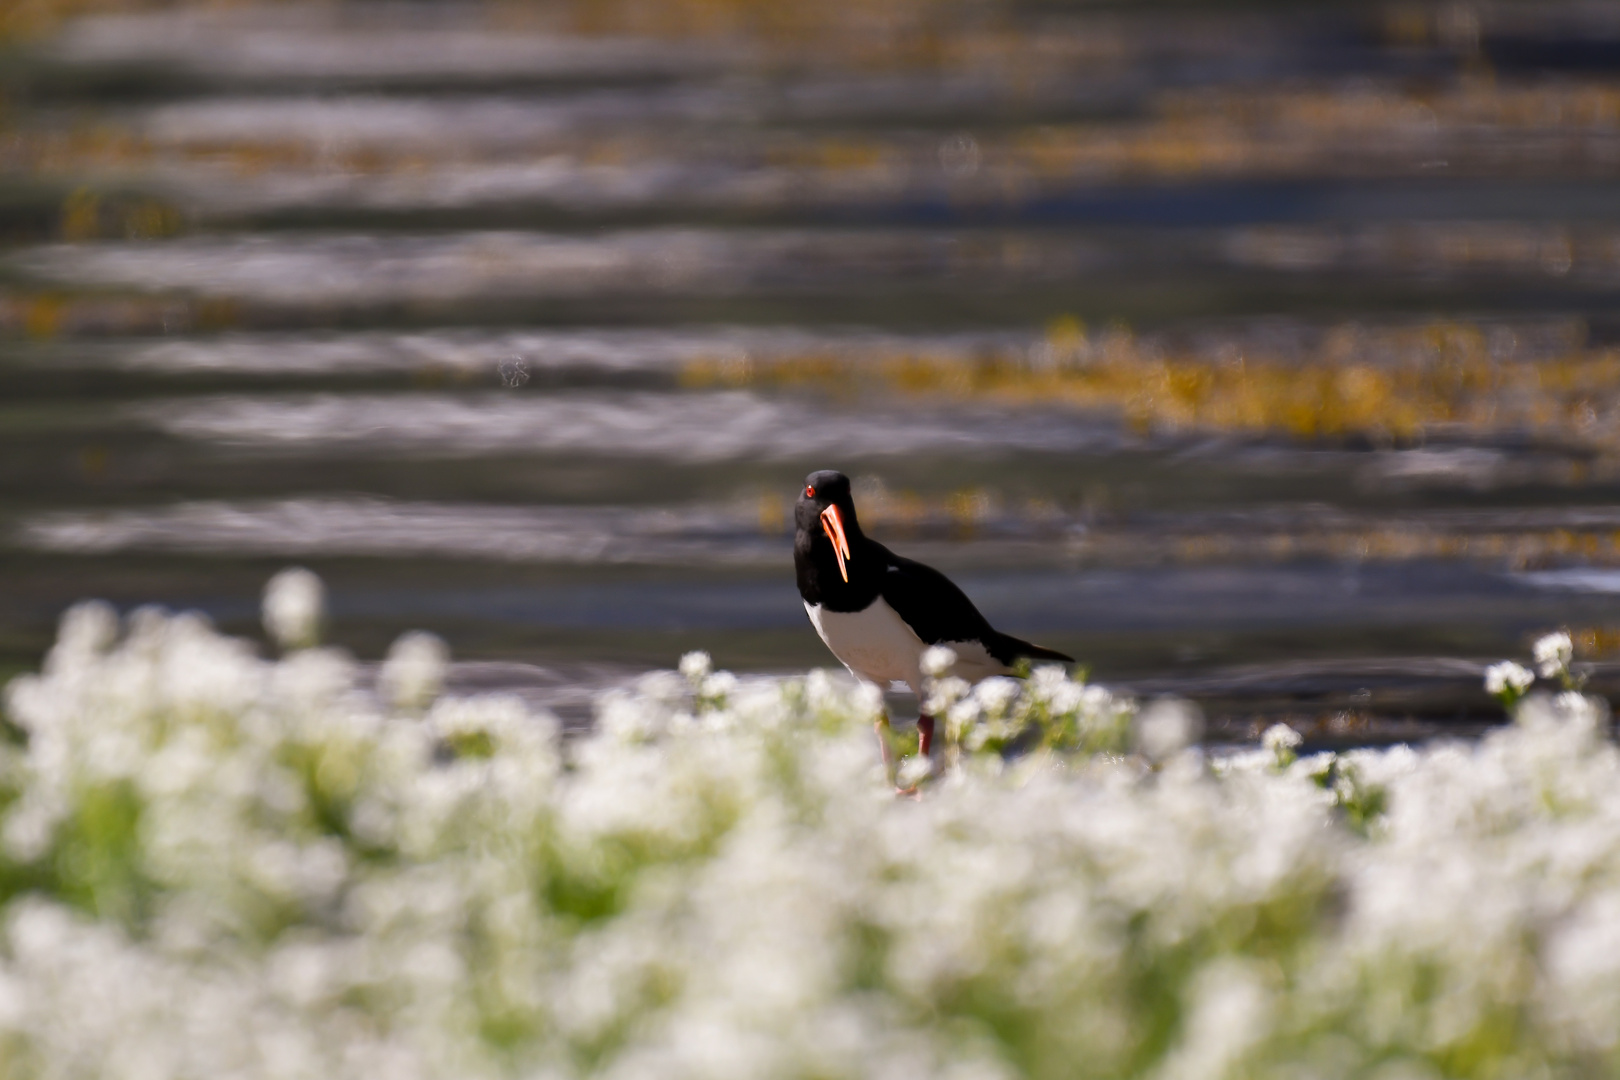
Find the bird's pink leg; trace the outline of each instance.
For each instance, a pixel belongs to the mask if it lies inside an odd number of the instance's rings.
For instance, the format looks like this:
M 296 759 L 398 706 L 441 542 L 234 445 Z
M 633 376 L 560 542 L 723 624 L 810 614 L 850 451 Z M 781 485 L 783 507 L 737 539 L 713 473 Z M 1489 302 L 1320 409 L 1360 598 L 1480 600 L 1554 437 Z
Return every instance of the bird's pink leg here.
M 927 714 L 923 714 L 918 717 L 917 725 L 919 736 L 919 755 L 926 760 L 931 759 L 933 742 L 935 733 L 935 718 Z
M 933 717 L 923 713 L 918 719 L 917 725 L 919 737 L 919 754 L 925 762 L 931 761 L 932 744 L 935 731 L 935 721 Z M 921 799 L 920 784 L 915 784 L 903 789 L 898 787 L 897 775 L 891 765 L 890 770 L 891 779 L 895 782 L 898 796 Z M 889 765 L 890 760 L 886 753 L 885 764 Z

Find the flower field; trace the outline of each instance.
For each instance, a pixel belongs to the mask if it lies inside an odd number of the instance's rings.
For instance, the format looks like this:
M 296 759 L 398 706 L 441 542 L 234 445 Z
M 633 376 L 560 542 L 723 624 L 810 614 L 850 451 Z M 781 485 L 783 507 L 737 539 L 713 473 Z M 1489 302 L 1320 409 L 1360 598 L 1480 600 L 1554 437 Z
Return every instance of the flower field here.
M 375 681 L 342 651 L 313 645 L 321 586 L 295 572 L 268 591 L 265 616 L 287 652 L 271 661 L 195 616 L 82 605 L 69 612 L 43 671 L 10 684 L 0 776 L 0 1074 L 9 1077 L 1189 1077 L 1504 1077 L 1613 1075 L 1620 1062 L 1620 768 L 1604 705 L 1571 689 L 1517 698 L 1531 672 L 1497 673 L 1517 720 L 1477 743 L 1297 757 L 1298 735 L 1274 728 L 1261 748 L 1222 757 L 1196 748 L 1196 712 L 1171 701 L 1138 707 L 1048 667 L 1023 680 L 932 684 L 951 746 L 917 799 L 895 798 L 873 743 L 877 698 L 838 678 L 742 679 L 712 671 L 702 654 L 602 700 L 594 731 L 573 741 L 513 699 L 443 697 L 444 646 L 426 634 L 402 638 Z M 1555 639 L 1535 656 L 1544 684 L 1569 684 L 1568 653 Z

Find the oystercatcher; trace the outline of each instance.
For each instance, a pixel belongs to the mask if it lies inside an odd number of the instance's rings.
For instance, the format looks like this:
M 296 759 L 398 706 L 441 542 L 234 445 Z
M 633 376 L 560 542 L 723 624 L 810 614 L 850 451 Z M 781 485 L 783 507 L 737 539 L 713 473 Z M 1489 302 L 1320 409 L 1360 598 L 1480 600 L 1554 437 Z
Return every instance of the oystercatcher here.
M 830 650 L 857 677 L 886 689 L 893 680 L 907 684 L 923 701 L 921 655 L 931 645 L 947 645 L 957 656 L 950 673 L 971 681 L 1013 672 L 1013 663 L 1020 658 L 1072 662 L 1072 657 L 996 631 L 956 585 L 937 570 L 895 554 L 863 533 L 854 508 L 848 477 L 825 469 L 809 475 L 796 504 L 795 564 L 799 589 L 812 625 Z M 925 714 L 918 721 L 921 756 L 928 758 L 933 746 L 934 718 Z M 887 741 L 880 729 L 887 762 Z

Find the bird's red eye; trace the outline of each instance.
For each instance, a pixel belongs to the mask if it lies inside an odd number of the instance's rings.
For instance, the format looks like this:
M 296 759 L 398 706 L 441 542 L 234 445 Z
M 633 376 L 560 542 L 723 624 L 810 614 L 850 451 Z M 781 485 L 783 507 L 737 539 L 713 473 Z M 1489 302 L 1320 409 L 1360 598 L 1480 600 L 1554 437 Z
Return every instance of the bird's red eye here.
M 813 498 L 815 497 L 815 490 L 813 486 L 806 486 L 805 493 L 806 497 Z

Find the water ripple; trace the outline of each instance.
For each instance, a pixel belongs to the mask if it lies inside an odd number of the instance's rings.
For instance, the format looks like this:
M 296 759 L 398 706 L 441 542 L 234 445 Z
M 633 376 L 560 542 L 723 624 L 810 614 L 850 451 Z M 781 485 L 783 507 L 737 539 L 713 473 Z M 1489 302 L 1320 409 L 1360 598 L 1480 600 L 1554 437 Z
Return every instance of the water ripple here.
M 739 365 L 777 358 L 879 359 L 923 355 L 967 362 L 991 352 L 1023 353 L 1041 344 L 1039 334 L 1028 331 L 903 335 L 835 329 L 721 327 L 705 328 L 534 330 L 440 330 L 416 332 L 373 331 L 342 334 L 236 333 L 201 339 L 124 340 L 106 343 L 77 342 L 70 348 L 36 347 L 39 362 L 55 368 L 74 367 L 182 374 L 212 372 L 263 375 L 348 375 L 439 368 L 467 374 L 494 372 L 502 361 L 520 357 L 533 371 L 576 371 L 600 374 L 678 374 L 690 364 Z
M 50 245 L 20 252 L 7 261 L 21 271 L 46 279 L 149 291 L 180 290 L 292 305 L 372 304 L 402 300 L 437 301 L 499 297 L 588 297 L 606 294 L 738 294 L 756 290 L 848 289 L 855 281 L 902 280 L 912 282 L 1057 280 L 1099 263 L 1095 246 L 1068 238 L 1044 240 L 1008 235 L 973 240 L 903 231 L 721 230 L 669 228 L 612 233 L 590 238 L 512 231 L 413 236 L 344 234 L 196 237 L 165 241 Z
M 17 530 L 16 541 L 26 548 L 90 555 L 135 550 L 294 556 L 440 556 L 520 562 L 694 565 L 786 565 L 791 551 L 787 536 L 762 534 L 755 519 L 742 509 L 719 507 L 513 507 L 395 502 L 372 498 L 305 498 L 254 502 L 195 501 L 162 508 L 44 513 L 30 518 Z
M 519 453 L 642 456 L 694 463 L 747 459 L 832 460 L 931 452 L 1072 451 L 1116 445 L 1123 439 L 1111 425 L 1074 416 L 980 409 L 832 412 L 804 401 L 772 399 L 742 390 L 683 394 L 608 392 L 535 395 L 325 394 L 273 396 L 220 395 L 170 400 L 131 406 L 129 414 L 172 435 L 243 447 L 308 451 L 395 452 L 458 456 Z

